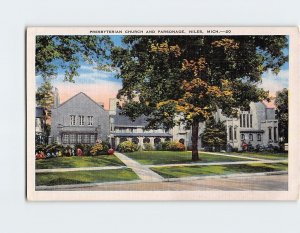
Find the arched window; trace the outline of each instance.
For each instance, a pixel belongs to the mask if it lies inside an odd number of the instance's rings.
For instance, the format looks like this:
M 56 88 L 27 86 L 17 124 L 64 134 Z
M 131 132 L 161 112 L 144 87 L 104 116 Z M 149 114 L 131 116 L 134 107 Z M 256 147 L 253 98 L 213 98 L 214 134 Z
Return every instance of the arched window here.
M 150 143 L 150 139 L 146 137 L 143 139 L 143 143 Z
M 257 141 L 261 141 L 261 134 L 257 134 Z
M 164 139 L 166 140 L 164 141 L 168 141 L 172 140 L 168 137 Z
M 132 142 L 136 144 L 140 143 L 139 142 L 139 139 L 137 137 L 133 137 L 135 138 L 132 138 Z
M 243 134 L 241 134 L 241 140 L 244 140 L 245 139 L 245 135 Z
M 161 139 L 159 138 L 155 138 L 154 140 L 154 144 L 157 144 L 161 142 Z
M 249 140 L 252 141 L 253 141 L 253 134 L 249 134 Z
M 182 137 L 179 141 L 180 143 L 184 145 L 185 141 Z

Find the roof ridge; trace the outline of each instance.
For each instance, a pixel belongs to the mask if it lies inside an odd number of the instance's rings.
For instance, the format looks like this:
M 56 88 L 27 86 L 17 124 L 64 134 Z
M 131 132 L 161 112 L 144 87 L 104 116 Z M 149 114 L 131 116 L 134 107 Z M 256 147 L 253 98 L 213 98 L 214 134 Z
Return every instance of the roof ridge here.
M 81 94 L 82 94 L 93 102 L 98 106 L 104 110 L 105 110 L 104 107 L 99 104 L 85 93 L 81 91 L 80 92 L 76 94 L 64 102 L 60 104 L 57 108 L 58 108 L 64 105 L 68 102 L 73 99 L 77 96 Z

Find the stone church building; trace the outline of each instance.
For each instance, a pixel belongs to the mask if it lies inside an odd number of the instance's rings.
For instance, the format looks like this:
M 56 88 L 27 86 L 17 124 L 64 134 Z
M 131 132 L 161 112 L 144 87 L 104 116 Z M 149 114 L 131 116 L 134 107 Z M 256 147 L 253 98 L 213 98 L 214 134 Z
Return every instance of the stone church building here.
M 124 115 L 120 115 L 120 111 L 117 107 L 117 99 L 110 99 L 110 103 L 109 110 L 105 110 L 102 104 L 97 103 L 88 96 L 81 92 L 71 98 L 63 103 L 60 103 L 58 90 L 56 88 L 54 105 L 52 112 L 51 134 L 49 142 L 56 142 L 63 145 L 73 145 L 77 143 L 90 144 L 94 144 L 97 140 L 108 141 L 114 149 L 122 142 L 128 140 L 140 145 L 142 148 L 144 143 L 150 143 L 154 145 L 160 142 L 169 141 L 179 141 L 185 145 L 188 150 L 191 146 L 191 130 L 184 129 L 184 125 L 176 126 L 169 130 L 160 129 L 154 130 L 146 130 L 147 118 L 142 116 L 133 121 Z M 227 142 L 228 146 L 241 150 L 243 142 L 254 146 L 258 145 L 267 146 L 269 145 L 278 146 L 278 121 L 275 117 L 275 107 L 267 103 L 250 103 L 250 111 L 241 111 L 238 118 L 228 118 L 223 115 L 220 109 L 215 113 L 215 119 L 223 121 L 226 126 L 227 132 Z M 199 126 L 199 134 L 198 149 L 202 149 L 201 136 L 206 126 L 202 122 Z
M 81 92 L 71 98 L 63 103 L 60 103 L 59 94 L 56 88 L 54 95 L 54 105 L 51 111 L 52 117 L 50 138 L 50 142 L 56 142 L 63 145 L 71 145 L 79 143 L 88 144 L 94 144 L 97 140 L 101 140 L 105 141 L 108 140 L 109 130 L 109 113 L 104 109 L 103 105 L 100 104 L 91 99 L 90 97 L 85 94 Z

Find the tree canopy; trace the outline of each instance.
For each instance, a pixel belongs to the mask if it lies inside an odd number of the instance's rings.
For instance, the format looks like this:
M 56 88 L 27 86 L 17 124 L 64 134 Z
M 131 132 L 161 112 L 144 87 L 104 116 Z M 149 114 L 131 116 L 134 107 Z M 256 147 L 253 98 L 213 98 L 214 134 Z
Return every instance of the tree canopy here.
M 279 91 L 276 93 L 275 104 L 277 108 L 276 114 L 278 119 L 278 122 L 279 136 L 283 138 L 283 141 L 287 143 L 288 141 L 288 89 L 285 88 L 281 91 Z
M 285 36 L 125 36 L 123 40 L 125 47 L 115 47 L 112 51 L 111 57 L 114 65 L 120 69 L 118 77 L 122 78 L 123 88 L 119 91 L 118 96 L 123 101 L 122 112 L 133 119 L 143 114 L 148 117 L 150 129 L 161 127 L 170 128 L 182 121 L 188 127 L 192 127 L 193 160 L 199 159 L 197 148 L 199 123 L 211 117 L 217 108 L 221 108 L 224 115 L 237 117 L 238 109 L 248 110 L 250 102 L 260 101 L 268 97 L 268 93 L 257 86 L 261 83 L 261 76 L 265 71 L 270 70 L 275 74 L 279 72 L 282 65 L 287 61 L 288 57 L 284 54 L 283 49 L 287 47 L 288 41 Z
M 105 69 L 105 68 L 109 61 L 110 49 L 113 44 L 109 37 L 110 36 L 95 36 L 91 35 L 77 36 L 72 36 L 42 35 L 36 37 L 36 62 L 35 60 L 36 76 L 40 75 L 44 80 L 48 80 L 57 76 L 59 70 L 64 72 L 64 77 L 65 81 L 74 82 L 74 77 L 78 75 L 78 70 L 82 61 L 89 63 L 87 64 L 92 64 L 101 69 Z

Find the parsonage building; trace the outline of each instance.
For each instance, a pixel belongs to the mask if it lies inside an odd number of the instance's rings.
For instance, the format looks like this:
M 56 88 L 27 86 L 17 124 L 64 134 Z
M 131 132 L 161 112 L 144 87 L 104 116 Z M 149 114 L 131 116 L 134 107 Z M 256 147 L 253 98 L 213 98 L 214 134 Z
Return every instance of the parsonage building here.
M 96 102 L 85 94 L 81 92 L 71 98 L 63 103 L 60 103 L 58 90 L 56 88 L 55 92 L 53 109 L 51 110 L 52 114 L 51 131 L 49 141 L 51 143 L 55 142 L 64 145 L 73 145 L 78 143 L 87 144 L 93 144 L 98 140 L 109 141 L 113 148 L 117 147 L 119 143 L 128 140 L 140 145 L 142 148 L 144 143 L 150 143 L 154 145 L 160 142 L 167 141 L 179 141 L 184 144 L 187 148 L 191 147 L 191 130 L 184 129 L 184 125 L 179 125 L 169 130 L 162 129 L 152 130 L 146 130 L 147 119 L 144 115 L 132 121 L 126 116 L 120 115 L 120 111 L 117 107 L 117 99 L 110 99 L 110 103 L 109 110 L 105 110 L 102 104 Z M 226 126 L 227 134 L 227 144 L 232 148 L 242 149 L 242 144 L 246 143 L 254 146 L 258 145 L 267 146 L 267 145 L 278 146 L 278 121 L 275 117 L 275 108 L 272 104 L 260 102 L 258 103 L 250 103 L 250 111 L 241 111 L 238 118 L 230 118 L 223 116 L 220 108 L 215 114 L 215 119 L 223 121 Z M 199 136 L 198 149 L 202 149 L 201 136 L 206 126 L 202 122 L 199 126 Z

